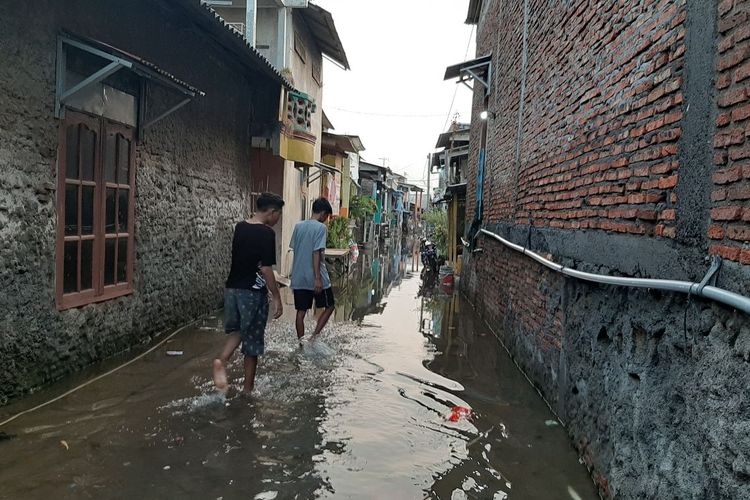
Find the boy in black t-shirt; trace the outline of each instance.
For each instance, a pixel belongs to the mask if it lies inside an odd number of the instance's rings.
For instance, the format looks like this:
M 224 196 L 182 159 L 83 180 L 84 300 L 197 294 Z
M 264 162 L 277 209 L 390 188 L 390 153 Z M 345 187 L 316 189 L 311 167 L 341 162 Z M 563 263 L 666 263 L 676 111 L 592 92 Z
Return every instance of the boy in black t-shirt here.
M 213 363 L 213 378 L 216 388 L 223 393 L 228 390 L 226 366 L 231 356 L 241 343 L 244 360 L 245 381 L 243 389 L 244 393 L 250 393 L 254 387 L 258 356 L 264 355 L 264 334 L 269 311 L 268 292 L 270 291 L 275 306 L 274 319 L 278 319 L 282 315 L 283 307 L 272 267 L 276 262 L 275 234 L 272 228 L 279 220 L 284 202 L 278 195 L 270 193 L 262 193 L 256 202 L 257 212 L 251 219 L 239 222 L 235 227 L 232 245 L 232 260 L 230 272 L 226 282 L 224 310 L 225 318 L 225 331 L 229 336 L 221 353 Z

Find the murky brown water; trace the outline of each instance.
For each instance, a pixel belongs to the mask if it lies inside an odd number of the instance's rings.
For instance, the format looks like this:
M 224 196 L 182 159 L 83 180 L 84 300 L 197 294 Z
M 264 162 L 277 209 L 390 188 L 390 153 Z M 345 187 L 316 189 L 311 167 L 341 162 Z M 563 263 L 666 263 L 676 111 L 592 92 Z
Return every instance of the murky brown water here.
M 472 312 L 456 297 L 419 297 L 421 278 L 407 271 L 399 255 L 374 259 L 367 256 L 339 293 L 338 322 L 327 329 L 322 346 L 298 348 L 290 319 L 273 323 L 267 335 L 267 354 L 262 360 L 255 398 L 245 398 L 231 392 L 226 400 L 213 392 L 209 379 L 210 360 L 223 342 L 220 317 L 211 317 L 135 363 L 47 407 L 18 419 L 0 429 L 13 439 L 0 440 L 0 498 L 76 498 L 305 499 L 316 498 L 375 499 L 471 498 L 490 499 L 565 499 L 596 498 L 593 487 L 561 427 L 555 425 L 545 405 L 485 327 L 473 322 Z M 64 391 L 73 381 L 67 381 L 28 400 L 0 409 L 0 418 Z M 452 422 L 445 418 L 456 404 L 473 408 L 475 417 Z M 230 373 L 238 378 L 242 372 L 237 359 Z M 166 350 L 183 350 L 183 356 L 166 356 Z

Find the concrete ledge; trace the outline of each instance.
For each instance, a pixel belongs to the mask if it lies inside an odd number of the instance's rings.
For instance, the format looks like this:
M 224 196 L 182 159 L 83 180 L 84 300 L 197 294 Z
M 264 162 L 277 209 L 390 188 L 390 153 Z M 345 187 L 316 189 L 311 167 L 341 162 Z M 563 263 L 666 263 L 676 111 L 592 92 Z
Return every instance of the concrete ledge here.
M 550 253 L 563 264 L 583 271 L 607 274 L 612 272 L 635 277 L 685 280 L 700 282 L 709 267 L 708 255 L 699 249 L 685 246 L 666 238 L 646 238 L 641 236 L 582 230 L 577 231 L 542 228 L 506 223 L 495 223 L 484 226 L 488 230 L 494 232 L 518 244 L 527 246 L 538 253 Z M 750 267 L 724 260 L 716 285 L 744 295 L 750 295 Z

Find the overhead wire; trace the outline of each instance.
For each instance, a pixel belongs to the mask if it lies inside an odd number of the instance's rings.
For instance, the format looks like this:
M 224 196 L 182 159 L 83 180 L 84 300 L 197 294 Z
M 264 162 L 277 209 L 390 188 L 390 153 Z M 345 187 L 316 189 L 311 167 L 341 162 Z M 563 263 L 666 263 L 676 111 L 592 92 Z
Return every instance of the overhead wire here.
M 441 130 L 441 132 L 446 130 L 455 102 L 459 85 L 457 83 L 455 88 L 449 109 L 446 116 L 444 124 Z M 472 25 L 464 56 L 464 60 L 466 60 L 468 56 L 469 51 L 473 37 L 475 27 L 476 26 Z

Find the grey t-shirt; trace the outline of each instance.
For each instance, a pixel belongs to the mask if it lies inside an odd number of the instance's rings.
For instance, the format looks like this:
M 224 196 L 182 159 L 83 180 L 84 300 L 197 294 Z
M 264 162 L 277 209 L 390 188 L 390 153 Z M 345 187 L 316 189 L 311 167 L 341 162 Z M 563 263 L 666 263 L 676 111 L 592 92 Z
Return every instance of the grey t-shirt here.
M 289 247 L 294 251 L 294 255 L 291 280 L 291 289 L 315 290 L 315 275 L 313 269 L 313 252 L 326 249 L 327 231 L 325 224 L 312 219 L 299 222 L 295 225 Z M 325 263 L 324 255 L 321 255 L 320 272 L 323 290 L 332 286 Z

